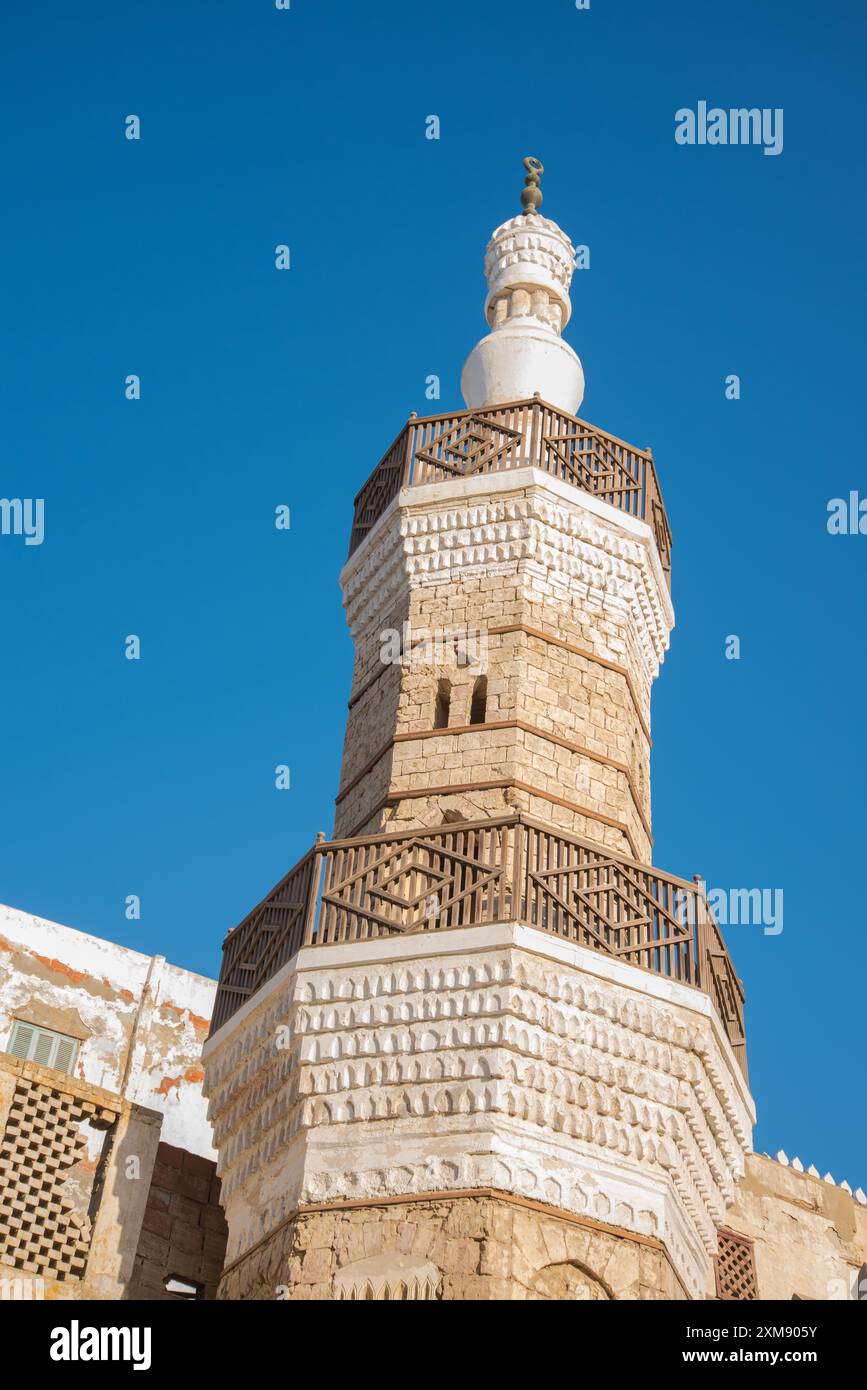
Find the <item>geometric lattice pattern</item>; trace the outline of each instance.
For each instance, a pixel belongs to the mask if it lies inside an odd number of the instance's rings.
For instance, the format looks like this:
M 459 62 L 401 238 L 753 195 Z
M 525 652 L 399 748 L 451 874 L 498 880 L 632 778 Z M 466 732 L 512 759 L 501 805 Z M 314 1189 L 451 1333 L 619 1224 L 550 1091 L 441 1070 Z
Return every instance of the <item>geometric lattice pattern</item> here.
M 652 527 L 665 573 L 670 571 L 671 534 L 650 450 L 638 449 L 536 398 L 481 410 L 411 419 L 357 494 L 349 554 L 353 554 L 402 488 L 533 466 L 597 496 L 630 515 L 641 518 Z
M 753 1248 L 752 1242 L 721 1227 L 718 1231 L 718 1252 L 715 1264 L 717 1296 L 721 1300 L 758 1300 L 758 1290 Z
M 415 462 L 443 471 L 446 477 L 464 477 L 495 471 L 518 462 L 515 451 L 520 448 L 522 437 L 520 432 L 479 414 L 463 413 L 450 428 L 442 430 L 427 448 L 416 449 Z
M 547 450 L 546 471 L 552 472 L 582 489 L 603 497 L 628 514 L 640 515 L 643 504 L 641 474 L 635 471 L 636 454 L 624 445 L 617 445 L 602 434 L 577 422 L 569 422 L 565 430 L 545 433 L 541 441 L 543 449 Z
M 474 837 L 453 831 L 421 834 L 393 842 L 364 857 L 348 855 L 329 863 L 323 887 L 321 918 L 317 942 L 339 941 L 358 932 L 364 937 L 393 932 L 411 933 L 435 922 L 440 928 L 467 924 L 478 919 L 497 920 L 501 918 L 502 864 L 498 832 L 480 833 Z
M 82 1122 L 95 1115 L 103 1119 L 115 1117 L 91 1102 L 23 1077 L 18 1081 L 0 1147 L 0 1261 L 33 1274 L 60 1280 L 84 1276 L 91 1240 L 90 1218 L 75 1210 L 73 1201 L 63 1191 L 68 1172 L 86 1155 L 87 1142 L 80 1132 Z
M 621 858 L 566 833 L 549 829 L 520 814 L 473 822 L 455 822 L 433 828 L 317 843 L 225 940 L 220 980 L 211 1026 L 212 1035 L 303 946 L 342 945 L 400 933 L 435 931 L 514 921 L 562 937 L 666 977 L 702 989 L 712 999 L 741 1069 L 746 1074 L 742 987 L 710 907 L 698 888 L 649 866 Z
M 408 443 L 413 434 L 409 427 L 405 427 L 357 495 L 355 502 L 355 515 L 351 537 L 350 553 L 360 544 L 400 490 L 405 477 Z

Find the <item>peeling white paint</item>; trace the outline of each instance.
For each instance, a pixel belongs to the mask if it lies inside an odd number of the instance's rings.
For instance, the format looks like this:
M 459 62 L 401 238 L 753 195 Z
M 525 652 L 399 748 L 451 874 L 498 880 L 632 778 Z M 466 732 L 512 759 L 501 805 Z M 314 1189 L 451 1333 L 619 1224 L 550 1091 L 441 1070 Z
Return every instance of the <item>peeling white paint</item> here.
M 74 1073 L 81 1079 L 163 1113 L 162 1141 L 204 1157 L 215 1158 L 201 1083 L 201 1053 L 217 990 L 215 981 L 119 945 L 0 904 L 0 1050 L 7 1051 L 15 1018 L 24 1017 L 81 1039 Z

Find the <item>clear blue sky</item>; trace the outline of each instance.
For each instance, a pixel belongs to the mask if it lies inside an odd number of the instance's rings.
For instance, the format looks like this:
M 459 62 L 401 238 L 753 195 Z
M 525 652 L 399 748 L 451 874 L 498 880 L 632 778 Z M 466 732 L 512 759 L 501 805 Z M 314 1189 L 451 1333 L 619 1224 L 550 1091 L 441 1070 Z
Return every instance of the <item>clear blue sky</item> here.
M 41 548 L 0 537 L 3 608 L 3 794 L 0 800 L 0 900 L 215 975 L 222 936 L 332 822 L 352 657 L 337 588 L 355 492 L 412 409 L 425 413 L 424 377 L 442 376 L 442 409 L 459 405 L 459 366 L 483 330 L 481 255 L 490 230 L 516 211 L 524 153 L 544 159 L 545 212 L 591 249 L 591 270 L 576 274 L 569 337 L 586 365 L 585 418 L 655 452 L 674 533 L 675 633 L 653 700 L 655 862 L 713 886 L 783 888 L 784 933 L 730 927 L 726 936 L 748 991 L 748 1035 L 760 1150 L 780 1148 L 865 1187 L 865 619 L 867 537 L 829 537 L 827 499 L 867 488 L 864 441 L 864 11 L 861 4 L 596 0 L 582 13 L 568 0 L 364 4 L 295 0 L 287 13 L 262 0 L 59 4 L 50 0 L 3 14 L 4 198 L 3 496 L 44 497 L 46 536 Z M 675 145 L 674 111 L 697 103 L 784 108 L 784 152 Z M 292 791 L 273 789 L 277 762 L 291 765 Z M 291 245 L 292 271 L 274 270 L 274 246 Z M 126 374 L 141 374 L 142 401 L 124 400 Z M 142 661 L 124 659 L 126 634 L 141 634 Z M 272 527 L 278 502 L 292 508 L 290 533 Z M 142 896 L 141 923 L 123 917 L 128 893 Z M 742 399 L 724 399 L 726 374 L 741 375 Z M 123 138 L 128 114 L 141 116 L 141 141 Z M 741 636 L 741 660 L 724 659 L 726 635 Z M 440 115 L 441 140 L 424 139 L 426 115 Z

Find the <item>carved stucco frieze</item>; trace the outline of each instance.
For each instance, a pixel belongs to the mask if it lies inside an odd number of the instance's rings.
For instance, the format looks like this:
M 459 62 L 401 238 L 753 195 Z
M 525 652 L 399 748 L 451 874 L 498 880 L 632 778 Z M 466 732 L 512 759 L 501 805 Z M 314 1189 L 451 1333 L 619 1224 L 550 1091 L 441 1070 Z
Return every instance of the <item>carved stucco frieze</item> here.
M 225 1200 L 239 1248 L 300 1203 L 491 1186 L 663 1238 L 688 1289 L 699 1292 L 715 1249 L 715 1228 L 730 1201 L 750 1144 L 750 1104 L 708 1016 L 548 962 L 513 947 L 393 967 L 383 963 L 329 970 L 296 970 L 207 1056 L 208 1085 Z
M 635 675 L 645 690 L 656 677 L 668 646 L 674 615 L 650 534 L 637 537 L 583 504 L 580 492 L 572 503 L 548 493 L 543 483 L 509 493 L 498 480 L 488 496 L 454 501 L 444 483 L 439 501 L 422 506 L 406 500 L 394 510 L 355 561 L 346 566 L 342 578 L 347 621 L 356 644 L 380 630 L 384 616 L 405 590 L 478 576 L 513 575 L 527 598 L 560 603 L 579 602 L 584 615 L 606 614 L 630 631 L 642 663 Z

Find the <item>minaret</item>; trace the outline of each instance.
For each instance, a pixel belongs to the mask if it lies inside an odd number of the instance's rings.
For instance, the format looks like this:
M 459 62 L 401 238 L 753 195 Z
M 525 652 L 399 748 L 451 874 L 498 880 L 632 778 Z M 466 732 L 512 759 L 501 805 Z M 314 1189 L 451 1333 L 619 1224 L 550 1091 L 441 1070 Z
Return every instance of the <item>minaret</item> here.
M 461 377 L 468 411 L 410 422 L 357 497 L 352 554 L 341 578 L 356 655 L 334 832 L 342 836 L 520 809 L 642 860 L 650 860 L 650 692 L 674 622 L 665 573 L 669 558 L 667 526 L 650 454 L 574 420 L 585 382 L 581 362 L 559 333 L 571 315 L 569 290 L 575 256 L 571 242 L 556 224 L 538 215 L 540 164 L 527 159 L 531 182 L 524 192 L 525 212 L 496 228 L 485 252 L 486 316 L 492 331 L 470 352 Z M 395 661 L 389 634 L 401 633 L 401 661 Z M 407 474 L 414 487 L 396 495 Z
M 357 496 L 349 559 L 340 578 L 356 652 L 332 842 L 320 842 L 228 938 L 206 1071 L 230 1236 L 224 1297 L 705 1297 L 720 1223 L 749 1148 L 753 1108 L 746 1080 L 742 990 L 708 906 L 694 884 L 651 868 L 650 695 L 674 623 L 669 591 L 670 535 L 652 455 L 576 418 L 585 385 L 581 361 L 560 334 L 569 320 L 574 247 L 559 226 L 540 215 L 542 165 L 528 158 L 521 213 L 495 230 L 485 253 L 487 335 L 473 348 L 461 374 L 466 410 L 409 420 Z

